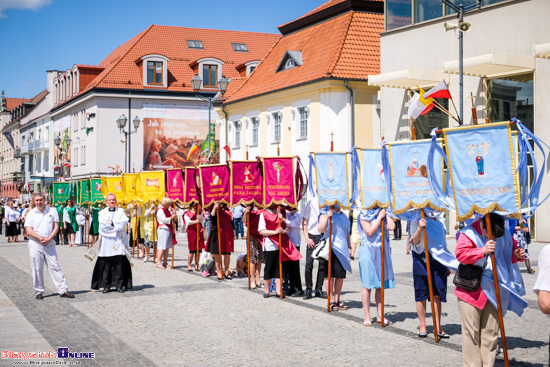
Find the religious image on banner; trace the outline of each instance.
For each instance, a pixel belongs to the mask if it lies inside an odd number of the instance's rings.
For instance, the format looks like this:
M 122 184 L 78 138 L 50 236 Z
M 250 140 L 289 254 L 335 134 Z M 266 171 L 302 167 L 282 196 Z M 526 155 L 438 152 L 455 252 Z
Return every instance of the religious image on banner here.
M 242 204 L 253 204 L 261 206 L 263 202 L 263 192 L 262 187 L 263 179 L 261 173 L 261 165 L 256 161 L 231 161 L 231 191 L 231 206 L 236 206 Z
M 508 123 L 493 124 L 444 129 L 443 131 L 451 177 L 451 186 L 454 197 L 458 221 L 463 221 L 471 217 L 473 213 L 486 214 L 495 210 L 503 212 L 510 212 L 510 217 L 519 217 L 518 212 L 521 206 L 518 185 L 519 180 L 516 170 L 514 140 Z
M 166 196 L 175 201 L 180 203 L 184 203 L 184 191 L 183 170 L 179 169 L 166 169 Z
M 268 207 L 274 204 L 277 205 L 285 205 L 291 207 L 297 207 L 294 177 L 294 157 L 271 157 L 269 158 L 262 158 L 264 177 L 263 189 L 264 195 L 264 206 Z
M 118 203 L 124 203 L 126 199 L 125 191 L 124 188 L 124 184 L 122 176 L 102 176 L 102 182 L 101 187 L 104 198 L 110 193 L 114 194 L 116 198 Z
M 327 205 L 338 205 L 344 209 L 349 209 L 349 202 L 347 157 L 347 153 L 339 153 L 331 152 L 329 153 L 312 153 L 314 157 L 315 161 L 316 180 L 317 192 L 319 200 L 319 206 L 323 207 Z
M 200 204 L 200 200 L 198 187 L 200 187 L 200 182 L 199 183 L 196 181 L 200 181 L 198 168 L 192 168 L 186 167 L 184 170 L 184 196 L 183 205 L 188 205 L 194 203 Z
M 212 121 L 208 121 L 209 117 L 208 108 L 199 106 L 183 106 L 148 104 L 144 104 L 143 110 L 144 128 L 144 151 L 143 166 L 146 171 L 188 167 L 206 163 L 214 164 L 219 163 L 219 141 L 216 137 L 216 124 Z
M 431 143 L 431 140 L 420 140 L 416 141 L 387 143 L 391 168 L 392 206 L 394 214 L 400 214 L 412 208 L 420 209 L 427 206 L 435 210 L 442 212 L 446 210 L 443 205 L 434 194 L 431 188 L 428 180 L 427 161 Z M 434 161 L 434 167 L 436 174 L 436 178 L 441 186 L 443 175 L 443 160 L 439 159 Z M 442 144 L 439 139 L 438 144 Z
M 53 205 L 60 204 L 65 204 L 67 200 L 71 197 L 71 182 L 52 182 L 51 191 L 51 200 Z
M 136 179 L 139 174 L 135 173 L 123 173 L 122 175 L 123 179 L 123 183 L 125 192 L 125 201 L 129 203 L 134 202 L 138 200 L 138 198 L 136 194 Z
M 362 149 L 358 148 L 358 155 L 360 162 L 361 171 L 360 180 L 360 196 L 362 209 L 371 209 L 375 207 L 387 208 L 389 204 L 385 174 L 382 164 L 381 149 L 379 148 L 372 148 Z
M 199 167 L 199 171 L 201 186 L 202 201 L 204 207 L 208 207 L 215 202 L 222 202 L 230 206 L 231 197 L 230 190 L 230 175 L 228 167 L 225 163 L 220 165 L 208 165 Z
M 90 186 L 91 196 L 91 204 L 95 204 L 104 201 L 104 197 L 102 191 L 102 182 L 101 178 L 90 178 L 89 181 L 90 183 L 89 188 Z
M 144 203 L 156 202 L 160 202 L 165 196 L 165 182 L 164 171 L 153 171 L 151 172 L 141 172 L 139 173 L 141 184 L 141 197 Z

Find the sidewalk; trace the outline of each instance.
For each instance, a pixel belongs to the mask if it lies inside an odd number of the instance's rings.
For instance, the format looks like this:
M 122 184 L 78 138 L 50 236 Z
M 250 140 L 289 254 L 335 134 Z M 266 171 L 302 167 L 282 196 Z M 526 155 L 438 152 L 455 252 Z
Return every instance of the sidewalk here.
M 326 300 L 294 298 L 280 300 L 273 297 L 263 299 L 262 290 L 248 290 L 247 277 L 219 282 L 213 277 L 206 278 L 186 271 L 187 253 L 186 238 L 178 236 L 173 269 L 158 270 L 152 262 L 144 263 L 135 257 L 133 270 L 134 290 L 121 294 L 114 292 L 107 294 L 89 290 L 93 264 L 83 257 L 86 247 L 57 246 L 60 263 L 75 299 L 62 299 L 56 293 L 45 269 L 46 297 L 41 301 L 35 301 L 26 242 L 9 245 L 4 237 L 0 237 L 0 350 L 23 351 L 56 351 L 60 347 L 67 347 L 73 352 L 95 352 L 96 360 L 80 360 L 86 366 L 155 365 L 161 366 L 274 365 L 358 366 L 368 364 L 386 366 L 461 366 L 461 346 L 460 325 L 456 299 L 451 278 L 448 287 L 448 303 L 443 306 L 442 325 L 451 338 L 435 345 L 431 324 L 431 312 L 427 316 L 429 338 L 419 339 L 414 297 L 411 259 L 405 252 L 405 240 L 391 242 L 397 288 L 385 292 L 385 316 L 395 324 L 382 329 L 378 326 L 364 327 L 360 283 L 357 260 L 352 261 L 353 271 L 344 282 L 342 299 L 350 306 L 348 311 L 326 313 Z M 550 322 L 539 310 L 532 288 L 537 274 L 527 274 L 521 264 L 529 305 L 521 319 L 511 312 L 504 318 L 510 358 L 513 365 L 539 365 L 548 363 L 548 333 Z M 533 267 L 537 269 L 537 257 L 544 244 L 532 243 L 530 249 Z M 239 252 L 245 252 L 245 240 L 237 240 L 231 266 Z M 12 360 L 0 359 L 0 366 L 14 365 Z M 372 299 L 371 315 L 375 315 L 375 307 Z M 305 262 L 301 260 L 302 282 Z M 497 357 L 497 365 L 503 361 Z

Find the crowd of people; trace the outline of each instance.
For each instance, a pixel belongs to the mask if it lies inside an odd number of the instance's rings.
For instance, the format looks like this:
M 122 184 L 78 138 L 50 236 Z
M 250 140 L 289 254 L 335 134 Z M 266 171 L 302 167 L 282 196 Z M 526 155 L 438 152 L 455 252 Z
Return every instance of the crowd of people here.
M 369 327 L 375 322 L 388 326 L 394 323 L 382 316 L 381 288 L 390 289 L 395 287 L 389 231 L 396 231 L 396 219 L 386 209 L 377 207 L 367 210 L 352 210 L 349 216 L 337 205 L 320 209 L 316 197 L 308 201 L 300 214 L 296 208 L 240 206 L 231 210 L 225 203 L 216 203 L 205 209 L 194 203 L 186 209 L 177 209 L 171 199 L 165 198 L 158 205 L 120 207 L 112 193 L 106 196 L 106 206 L 79 211 L 70 199 L 61 209 L 47 205 L 43 194 L 35 194 L 30 204 L 20 213 L 9 199 L 3 211 L 9 242 L 18 242 L 18 224 L 22 223 L 25 235 L 29 237 L 29 249 L 36 299 L 43 299 L 44 288 L 43 269 L 45 263 L 60 295 L 65 298 L 73 298 L 58 262 L 55 245 L 63 240 L 58 235 L 60 227 L 64 229 L 69 246 L 77 246 L 76 233 L 83 230 L 83 217 L 90 220 L 89 232 L 94 242 L 101 235 L 90 288 L 107 293 L 113 288 L 122 293 L 132 288 L 132 273 L 129 257 L 129 246 L 135 241 L 138 245 L 138 257 L 148 262 L 151 247 L 156 248 L 156 267 L 161 270 L 167 269 L 169 249 L 176 243 L 176 224 L 181 220 L 188 239 L 187 271 L 201 271 L 203 276 L 215 275 L 219 281 L 231 280 L 233 276 L 247 276 L 250 271 L 251 288 L 264 288 L 263 298 L 278 297 L 329 298 L 330 310 L 345 311 L 349 306 L 340 298 L 346 275 L 352 272 L 351 262 L 357 257 L 362 287 L 363 325 Z M 483 270 L 480 286 L 474 290 L 455 287 L 462 327 L 463 358 L 465 365 L 489 365 L 493 363 L 498 349 L 498 318 L 491 266 L 487 259 L 492 252 L 495 256 L 507 309 L 516 311 L 521 304 L 525 290 L 516 263 L 525 262 L 529 273 L 534 273 L 528 258 L 528 228 L 525 221 L 506 221 L 504 217 L 490 213 L 490 223 L 483 217 L 469 221 L 458 233 L 455 254 L 448 251 L 446 243 L 446 230 L 442 214 L 425 207 L 406 218 L 411 257 L 416 307 L 419 324 L 418 338 L 427 337 L 426 319 L 427 301 L 433 301 L 435 318 L 434 332 L 442 339 L 449 338 L 442 326 L 442 305 L 446 302 L 448 277 L 461 264 L 475 264 Z M 542 251 L 539 266 L 540 273 L 535 286 L 541 310 L 550 314 L 549 246 Z M 250 246 L 248 252 L 238 254 L 231 268 L 231 256 L 235 249 L 235 240 L 249 232 Z M 306 242 L 305 289 L 300 271 L 302 231 Z M 377 316 L 371 318 L 370 303 L 373 289 Z M 322 253 L 330 234 L 331 252 Z M 312 279 L 315 259 L 318 263 L 315 286 Z M 328 257 L 331 263 L 330 288 L 328 282 Z M 433 300 L 430 300 L 429 282 L 433 289 Z M 279 282 L 282 270 L 285 284 Z M 382 257 L 385 266 L 382 280 Z M 240 227 L 244 223 L 246 231 Z

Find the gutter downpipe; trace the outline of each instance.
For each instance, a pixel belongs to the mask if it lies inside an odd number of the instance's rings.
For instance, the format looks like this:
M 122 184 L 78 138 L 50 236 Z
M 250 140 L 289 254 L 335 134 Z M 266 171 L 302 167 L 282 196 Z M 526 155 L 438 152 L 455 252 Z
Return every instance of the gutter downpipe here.
M 227 112 L 226 112 L 224 107 L 224 103 L 223 102 L 221 103 L 222 111 L 225 116 L 225 122 L 224 120 L 225 126 L 225 133 L 226 145 L 228 145 L 228 117 Z M 225 153 L 226 159 L 226 163 L 229 159 L 229 157 L 227 151 Z
M 351 89 L 348 85 L 348 81 L 347 78 L 344 82 L 346 89 L 348 89 L 350 93 L 350 97 L 351 117 L 351 148 L 355 146 L 355 116 L 354 93 L 353 89 Z

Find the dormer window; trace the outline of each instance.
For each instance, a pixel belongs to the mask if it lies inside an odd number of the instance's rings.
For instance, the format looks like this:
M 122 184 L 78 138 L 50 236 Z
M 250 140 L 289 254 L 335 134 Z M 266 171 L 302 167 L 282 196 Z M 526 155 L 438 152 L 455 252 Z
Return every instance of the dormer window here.
M 302 52 L 298 51 L 289 51 L 287 50 L 284 55 L 277 69 L 277 72 L 294 68 L 302 65 Z
M 242 43 L 232 43 L 233 50 L 237 52 L 248 52 L 248 49 L 246 44 Z
M 203 41 L 197 40 L 187 40 L 188 48 L 195 49 L 204 49 L 202 42 Z
M 221 60 L 213 58 L 205 58 L 197 61 L 191 64 L 192 69 L 198 71 L 199 77 L 203 80 L 202 88 L 218 88 L 218 82 L 222 76 L 223 72 L 222 68 L 224 63 Z
M 167 80 L 167 66 L 169 59 L 161 55 L 155 54 L 147 55 L 141 58 L 142 62 L 143 76 L 143 86 L 160 87 L 168 87 Z
M 291 58 L 288 58 L 285 64 L 285 69 L 289 69 L 294 67 L 297 66 L 295 61 Z

